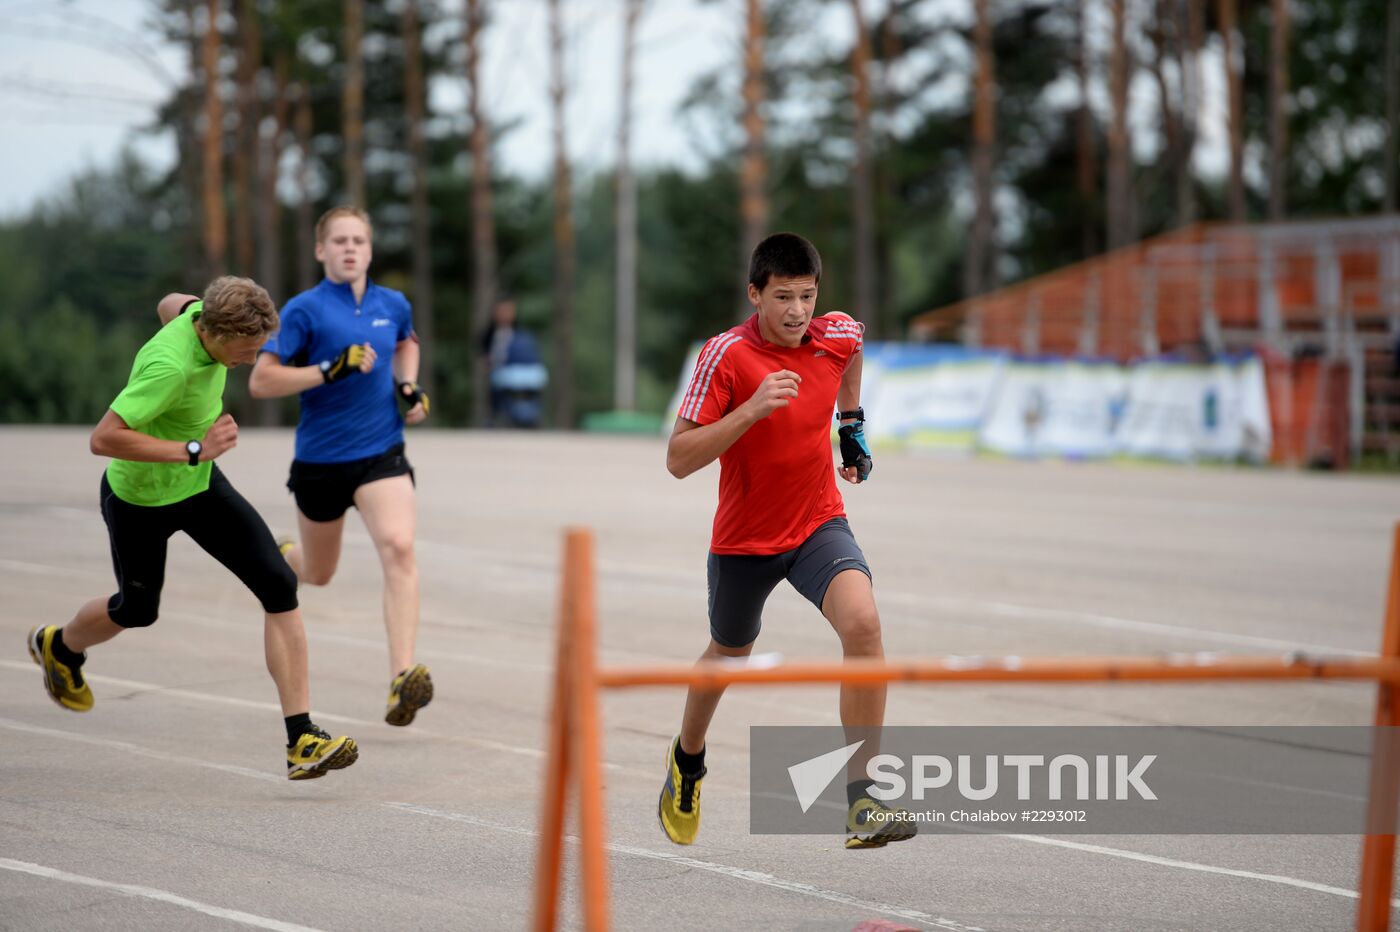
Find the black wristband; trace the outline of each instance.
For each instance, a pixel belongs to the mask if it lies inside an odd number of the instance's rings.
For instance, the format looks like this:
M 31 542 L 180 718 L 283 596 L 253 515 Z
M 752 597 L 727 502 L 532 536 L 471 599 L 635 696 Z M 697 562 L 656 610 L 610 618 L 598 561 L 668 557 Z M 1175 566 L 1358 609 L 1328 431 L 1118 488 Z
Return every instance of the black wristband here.
M 858 407 L 851 411 L 842 411 L 838 412 L 838 419 L 842 420 L 849 419 L 855 419 L 863 422 L 865 418 L 863 407 Z
M 183 315 L 188 308 L 193 304 L 198 303 L 203 300 L 200 298 L 191 298 L 182 305 L 177 315 L 178 316 Z

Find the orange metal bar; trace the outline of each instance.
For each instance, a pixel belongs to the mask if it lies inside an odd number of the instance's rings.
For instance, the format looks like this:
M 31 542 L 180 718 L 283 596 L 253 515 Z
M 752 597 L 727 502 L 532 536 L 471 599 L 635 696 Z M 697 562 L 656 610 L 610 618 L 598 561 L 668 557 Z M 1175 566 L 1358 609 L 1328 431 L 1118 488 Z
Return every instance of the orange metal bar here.
M 545 806 L 536 890 L 535 930 L 541 932 L 555 928 L 567 783 L 578 781 L 585 928 L 604 932 L 608 929 L 609 899 L 601 771 L 600 689 L 666 685 L 721 686 L 735 684 L 934 682 L 1149 682 L 1235 680 L 1368 679 L 1378 681 L 1376 725 L 1388 726 L 1373 749 L 1368 826 L 1379 816 L 1393 824 L 1400 796 L 1400 683 L 1400 527 L 1396 526 L 1381 654 L 1373 657 L 1227 656 L 1206 653 L 1164 657 L 1038 658 L 990 658 L 950 657 L 919 661 L 794 662 L 768 667 L 715 662 L 692 665 L 598 668 L 596 660 L 595 582 L 591 533 L 576 528 L 567 534 L 551 738 L 552 760 L 546 761 Z M 1368 835 L 1364 843 L 1357 925 L 1362 932 L 1381 932 L 1388 928 L 1393 882 L 1395 835 Z
M 534 907 L 532 928 L 537 932 L 553 932 L 557 923 L 567 790 L 571 778 L 572 732 L 571 660 L 575 652 L 578 596 L 577 592 L 582 574 L 589 569 L 579 563 L 566 541 L 560 594 L 554 684 L 549 722 L 548 753 L 544 762 L 542 823 L 538 849 Z
M 1375 724 L 1386 728 L 1378 732 L 1372 752 L 1368 809 L 1368 825 L 1395 825 L 1398 787 L 1400 783 L 1400 739 L 1394 726 L 1400 725 L 1400 687 L 1392 681 L 1378 683 Z M 1383 932 L 1389 928 L 1395 853 L 1395 834 L 1367 834 L 1363 844 L 1357 924 L 1359 932 Z M 1395 529 L 1385 622 L 1380 655 L 1387 658 L 1400 658 L 1400 523 Z
M 1400 681 L 1400 654 L 1389 657 L 1319 658 L 1296 656 L 1248 656 L 1192 655 L 1179 658 L 940 658 L 918 661 L 853 660 L 845 662 L 793 662 L 770 667 L 738 665 L 716 660 L 692 665 L 625 666 L 605 667 L 596 671 L 597 683 L 605 689 L 668 685 L 687 685 L 708 688 L 738 684 L 848 683 L 865 684 L 905 681 L 932 682 L 1061 682 L 1222 680 L 1227 679 L 1369 679 L 1387 682 Z
M 575 529 L 568 532 L 567 543 L 570 560 L 579 568 L 573 608 L 574 620 L 572 710 L 575 729 L 573 770 L 576 775 L 578 787 L 583 903 L 586 929 L 590 932 L 605 932 L 609 924 L 609 894 L 601 768 L 602 754 L 596 652 L 596 607 L 592 536 L 587 530 Z

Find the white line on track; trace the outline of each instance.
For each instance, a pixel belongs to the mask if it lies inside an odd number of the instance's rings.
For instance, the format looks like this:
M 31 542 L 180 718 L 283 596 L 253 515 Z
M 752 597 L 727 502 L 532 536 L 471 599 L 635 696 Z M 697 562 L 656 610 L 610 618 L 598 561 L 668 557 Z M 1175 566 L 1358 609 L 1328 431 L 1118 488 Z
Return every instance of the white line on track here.
M 106 684 L 132 690 L 250 709 L 282 715 L 281 707 L 275 703 L 204 693 L 186 689 L 101 675 L 88 674 L 84 677 L 93 683 Z M 540 759 L 544 757 L 544 752 L 535 748 L 512 745 L 486 739 L 444 734 L 415 728 L 416 733 L 423 736 L 453 741 L 476 747 Z M 374 721 L 317 711 L 314 716 L 318 721 L 333 722 L 367 729 L 394 728 L 381 721 Z M 34 665 L 14 661 L 0 660 L 0 667 L 18 670 L 34 670 Z M 604 763 L 605 770 L 615 766 Z
M 113 882 L 71 873 L 37 864 L 0 857 L 0 868 L 53 880 L 103 889 L 127 896 L 149 899 L 181 907 L 221 919 L 274 932 L 320 932 L 314 928 L 204 903 L 151 887 Z
M 1255 648 L 1357 656 L 1372 656 L 1376 652 L 1307 643 L 1290 640 L 1233 633 L 1070 610 L 1057 609 L 951 596 L 918 596 L 905 593 L 880 591 L 877 595 L 879 602 L 899 604 L 907 608 L 940 605 L 950 611 L 974 611 L 999 617 L 1036 622 L 1087 625 L 1108 629 Z
M 877 912 L 955 932 L 985 932 L 979 927 L 966 925 L 903 907 L 863 900 L 843 893 L 732 866 L 632 846 L 609 844 L 609 849 L 629 856 L 667 861 L 790 892 Z M 100 746 L 156 759 L 265 781 L 284 782 L 284 778 L 243 768 L 167 754 L 125 742 L 88 736 L 0 718 L 0 727 L 13 730 Z M 378 802 L 378 806 L 401 812 L 408 812 L 445 819 L 527 837 L 538 837 L 536 831 L 461 814 L 400 802 Z M 133 895 L 161 894 L 151 898 L 163 898 L 207 912 L 218 907 L 209 907 L 145 887 L 129 887 L 130 891 L 150 891 Z M 81 878 L 73 882 L 89 882 L 93 885 L 125 889 L 126 885 Z M 266 928 L 299 932 L 306 927 L 279 924 L 262 926 Z M 30 864 L 38 871 L 52 871 L 55 876 L 63 872 Z M 272 923 L 277 921 L 250 917 L 261 922 Z M 77 875 L 63 875 L 60 879 L 69 879 Z M 0 858 L 0 866 L 6 866 L 6 861 Z
M 11 730 L 64 739 L 125 752 L 165 762 L 181 764 L 193 764 L 206 768 L 245 777 L 278 783 L 285 783 L 285 778 L 266 772 L 238 766 L 205 761 L 193 761 L 186 755 L 177 755 L 146 748 L 132 743 L 42 727 L 0 717 L 0 726 Z
M 1276 874 L 1266 874 L 1205 864 L 1050 837 L 1024 834 L 1009 834 L 994 836 L 1016 841 L 1058 847 L 1164 867 L 1276 884 L 1303 890 L 1356 899 L 1360 894 L 1352 890 Z M 95 738 L 71 732 L 42 727 L 0 718 L 0 727 L 108 747 L 162 760 L 263 780 L 281 782 L 282 778 L 244 768 L 180 757 L 115 740 Z M 444 812 L 406 803 L 385 802 L 378 805 L 484 826 L 514 834 L 537 835 L 534 831 L 487 821 L 462 814 Z M 636 856 L 683 862 L 694 860 L 644 849 L 610 845 L 613 849 Z M 720 872 L 733 871 L 729 876 L 757 882 L 758 873 L 716 864 L 711 869 L 724 868 Z M 827 891 L 792 881 L 780 881 L 769 886 L 792 885 L 795 891 L 815 896 Z M 700 862 L 689 866 L 697 867 L 714 862 Z M 1394 899 L 1391 904 L 1400 908 L 1400 899 Z M 858 905 L 874 908 L 872 904 L 862 903 Z
M 1216 631 L 1188 626 L 1085 612 L 955 596 L 915 594 L 877 587 L 877 602 L 923 612 L 936 608 L 947 612 L 972 613 L 1034 623 L 1057 623 L 1100 628 L 1250 648 L 1359 656 L 1371 656 L 1373 651 L 1314 644 L 1285 639 Z M 511 569 L 557 575 L 555 562 L 540 559 L 517 558 L 502 562 L 500 553 L 436 541 L 420 540 L 419 547 L 472 558 L 473 565 L 489 564 Z M 597 567 L 601 577 L 644 577 L 653 582 L 692 591 L 696 584 L 694 574 L 660 566 L 600 560 Z
M 498 658 L 483 655 L 437 650 L 432 650 L 432 660 L 442 659 L 498 669 L 553 674 L 553 667 L 547 664 Z M 373 639 L 307 630 L 306 635 L 309 643 L 326 643 L 382 651 L 385 646 L 383 638 Z M 181 623 L 225 630 L 250 631 L 250 626 L 242 622 L 229 621 L 179 612 L 165 612 L 161 617 L 174 619 Z M 252 628 L 253 633 L 261 638 L 261 629 Z
M 21 573 L 54 577 L 68 577 L 93 575 L 85 572 L 74 572 L 71 568 L 0 558 L 0 568 Z
M 1104 855 L 1177 869 L 1256 880 L 1355 899 L 1359 898 L 1359 893 L 1352 890 L 1280 875 L 1259 873 L 1237 869 L 1219 867 L 1114 848 L 1034 835 L 1013 835 L 1002 836 L 1011 839 Z M 1400 906 L 1400 899 L 1392 899 L 1392 906 Z
M 664 861 L 782 890 L 888 915 L 898 918 L 956 932 L 986 932 L 982 927 L 968 925 L 913 909 L 875 901 L 864 900 L 838 891 L 824 889 L 810 884 L 782 879 L 769 874 L 681 855 L 627 845 L 609 843 L 605 846 L 610 851 L 632 857 Z M 460 813 L 435 809 L 415 804 L 388 802 L 385 806 L 431 817 L 470 824 L 529 837 L 538 837 L 538 831 L 508 826 Z M 577 836 L 568 835 L 566 840 L 577 843 Z
M 1069 609 L 1061 609 L 947 595 L 916 594 L 881 588 L 877 592 L 878 602 L 924 613 L 935 608 L 948 612 L 972 613 L 1031 623 L 1088 626 L 1154 636 L 1251 648 L 1355 656 L 1372 656 L 1374 651 L 1315 644 L 1287 639 L 1217 631 L 1176 624 L 1135 619 Z M 559 569 L 553 560 L 522 558 L 501 560 L 500 553 L 420 538 L 418 550 L 470 557 L 474 567 L 513 570 L 555 578 Z M 665 567 L 600 560 L 597 566 L 601 577 L 644 577 L 659 584 L 692 591 L 696 583 L 692 574 Z M 52 576 L 93 576 L 90 572 L 74 568 L 0 559 L 0 568 Z M 346 539 L 349 546 L 360 539 L 354 537 Z

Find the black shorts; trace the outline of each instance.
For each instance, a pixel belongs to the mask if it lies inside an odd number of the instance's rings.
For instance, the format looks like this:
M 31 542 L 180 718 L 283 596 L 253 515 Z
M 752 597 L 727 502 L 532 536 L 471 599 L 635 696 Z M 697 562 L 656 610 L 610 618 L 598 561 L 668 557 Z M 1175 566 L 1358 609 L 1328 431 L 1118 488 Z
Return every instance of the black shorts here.
M 313 522 L 328 522 L 337 520 L 354 504 L 353 497 L 358 488 L 371 482 L 407 474 L 414 482 L 414 472 L 404 453 L 404 445 L 401 443 L 376 456 L 348 462 L 326 464 L 310 463 L 297 460 L 292 461 L 287 487 L 292 491 L 299 511 Z
M 179 502 L 158 506 L 140 506 L 116 497 L 104 473 L 100 486 L 100 507 L 109 532 L 112 558 L 119 591 L 108 600 L 108 613 L 117 625 L 128 628 L 148 626 L 157 619 L 164 578 L 168 539 L 180 530 L 231 571 L 256 595 L 266 613 L 283 613 L 298 608 L 296 576 L 281 554 L 264 520 L 232 486 L 216 464 L 212 468 L 208 489 Z
M 797 548 L 779 554 L 762 556 L 709 554 L 707 564 L 710 630 L 714 640 L 725 647 L 740 648 L 752 643 L 759 635 L 763 605 L 780 580 L 786 578 L 794 588 L 820 610 L 828 587 L 837 574 L 847 570 L 858 570 L 871 577 L 871 571 L 845 517 L 835 517 L 822 524 Z

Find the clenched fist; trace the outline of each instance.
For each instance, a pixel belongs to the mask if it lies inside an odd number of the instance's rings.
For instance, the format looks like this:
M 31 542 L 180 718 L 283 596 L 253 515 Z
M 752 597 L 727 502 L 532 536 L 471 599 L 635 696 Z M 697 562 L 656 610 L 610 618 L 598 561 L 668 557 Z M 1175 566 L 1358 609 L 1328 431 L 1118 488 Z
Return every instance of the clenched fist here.
M 798 386 L 801 381 L 801 376 L 791 370 L 780 370 L 766 375 L 753 395 L 746 404 L 750 406 L 757 419 L 765 418 L 776 410 L 785 407 L 798 396 Z

